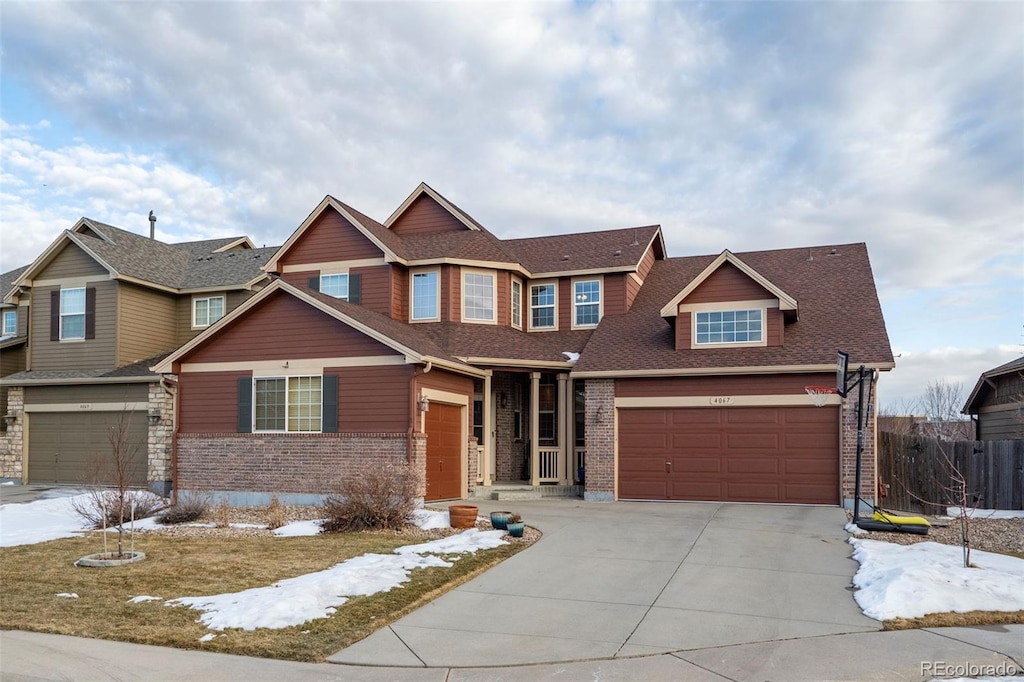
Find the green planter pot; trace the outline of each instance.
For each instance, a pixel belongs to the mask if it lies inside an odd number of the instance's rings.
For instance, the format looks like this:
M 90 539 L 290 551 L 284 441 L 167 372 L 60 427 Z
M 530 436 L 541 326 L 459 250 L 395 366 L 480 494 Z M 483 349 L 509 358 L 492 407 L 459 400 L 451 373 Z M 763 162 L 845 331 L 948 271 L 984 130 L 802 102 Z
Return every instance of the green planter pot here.
M 523 522 L 508 522 L 507 525 L 507 530 L 508 534 L 512 537 L 520 538 L 524 536 L 523 535 L 525 527 Z
M 500 530 L 506 530 L 508 522 L 511 518 L 513 512 L 501 511 L 495 511 L 490 513 L 490 518 L 493 528 Z

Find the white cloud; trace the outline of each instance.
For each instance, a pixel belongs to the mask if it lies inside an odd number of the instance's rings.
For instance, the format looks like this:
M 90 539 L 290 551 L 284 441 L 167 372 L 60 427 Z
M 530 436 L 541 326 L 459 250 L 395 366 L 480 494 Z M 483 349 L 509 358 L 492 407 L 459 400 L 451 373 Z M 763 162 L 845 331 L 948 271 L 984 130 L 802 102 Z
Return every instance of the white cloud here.
M 896 368 L 890 372 L 882 373 L 879 382 L 877 402 L 880 408 L 905 406 L 919 400 L 930 382 L 941 381 L 951 385 L 961 384 L 964 402 L 982 373 L 1024 355 L 1024 346 L 1012 346 L 1006 345 L 987 348 L 939 348 L 927 351 L 906 351 L 896 358 Z

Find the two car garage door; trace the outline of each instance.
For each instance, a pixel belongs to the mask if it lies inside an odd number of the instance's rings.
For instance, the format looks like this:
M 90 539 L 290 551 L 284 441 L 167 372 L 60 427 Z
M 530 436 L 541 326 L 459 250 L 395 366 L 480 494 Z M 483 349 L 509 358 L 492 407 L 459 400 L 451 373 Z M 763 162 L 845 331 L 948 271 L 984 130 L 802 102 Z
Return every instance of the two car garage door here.
M 781 407 L 670 408 L 619 409 L 618 455 L 619 499 L 725 501 L 814 504 L 839 504 L 839 407 Z
M 75 484 L 109 484 L 114 482 L 114 475 L 109 466 L 111 449 L 110 428 L 116 426 L 121 415 L 117 412 L 32 412 L 29 418 L 29 435 L 28 480 L 34 484 L 56 483 Z M 148 435 L 147 413 L 139 411 L 130 413 L 125 450 L 130 457 L 131 468 L 130 475 L 132 485 L 145 486 L 147 477 Z

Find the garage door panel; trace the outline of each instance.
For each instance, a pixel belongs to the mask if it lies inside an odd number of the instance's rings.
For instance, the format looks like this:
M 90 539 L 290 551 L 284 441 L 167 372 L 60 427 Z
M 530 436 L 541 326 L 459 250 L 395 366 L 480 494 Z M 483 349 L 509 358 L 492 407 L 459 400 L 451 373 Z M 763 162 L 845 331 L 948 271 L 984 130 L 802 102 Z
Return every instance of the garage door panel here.
M 429 501 L 459 498 L 462 492 L 461 480 L 462 470 L 461 464 L 462 452 L 462 421 L 463 409 L 459 406 L 431 402 L 430 409 L 425 416 L 425 428 L 427 437 L 426 452 L 426 492 L 425 499 Z
M 113 412 L 30 413 L 28 448 L 28 475 L 30 483 L 111 484 L 115 482 L 112 458 L 111 429 L 118 426 L 122 414 Z M 125 454 L 129 457 L 130 483 L 134 486 L 144 486 L 147 478 L 148 440 L 148 424 L 145 412 L 132 412 L 129 418 Z
M 825 504 L 838 504 L 839 455 L 838 450 L 838 408 L 792 407 L 772 407 L 619 409 L 619 497 L 625 499 L 663 499 Z M 666 471 L 665 460 L 672 461 L 671 471 Z

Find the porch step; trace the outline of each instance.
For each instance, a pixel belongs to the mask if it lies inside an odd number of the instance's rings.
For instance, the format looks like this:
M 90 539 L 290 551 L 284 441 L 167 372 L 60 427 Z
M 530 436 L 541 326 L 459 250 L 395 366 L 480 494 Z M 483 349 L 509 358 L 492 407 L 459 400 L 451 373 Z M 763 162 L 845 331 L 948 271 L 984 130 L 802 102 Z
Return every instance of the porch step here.
M 491 486 L 477 485 L 472 494 L 473 498 L 482 499 L 514 501 L 519 500 L 535 500 L 552 497 L 558 498 L 563 497 L 569 498 L 582 496 L 582 486 L 574 485 L 563 486 L 559 485 L 549 485 L 531 486 L 527 484 L 495 484 Z

